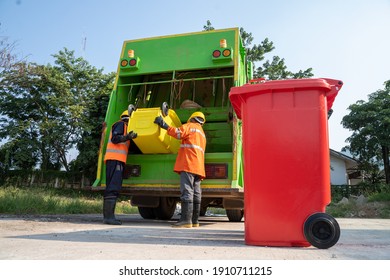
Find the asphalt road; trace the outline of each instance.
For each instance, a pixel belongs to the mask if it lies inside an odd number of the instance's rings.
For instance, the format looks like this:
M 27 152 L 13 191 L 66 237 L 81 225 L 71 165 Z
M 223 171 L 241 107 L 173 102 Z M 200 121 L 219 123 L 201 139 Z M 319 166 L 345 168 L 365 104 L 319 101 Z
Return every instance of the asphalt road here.
M 238 223 L 228 222 L 227 217 L 201 217 L 201 227 L 189 229 L 175 229 L 170 226 L 174 221 L 143 220 L 139 215 L 117 215 L 123 222 L 123 226 L 114 226 L 101 224 L 101 215 L 34 216 L 27 217 L 0 215 L 0 260 L 178 260 L 327 260 L 390 260 L 390 219 L 337 219 L 341 230 L 341 235 L 337 244 L 328 249 L 318 249 L 314 247 L 274 247 L 250 246 L 245 244 L 244 235 L 244 222 Z

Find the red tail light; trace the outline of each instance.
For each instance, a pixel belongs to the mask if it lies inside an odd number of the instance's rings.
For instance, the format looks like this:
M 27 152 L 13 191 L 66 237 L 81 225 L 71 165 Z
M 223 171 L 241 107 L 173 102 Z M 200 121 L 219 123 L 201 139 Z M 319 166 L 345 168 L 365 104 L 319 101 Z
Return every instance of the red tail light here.
M 129 62 L 130 67 L 131 66 L 135 66 L 137 62 L 137 60 L 135 59 L 130 59 Z
M 214 50 L 213 53 L 213 57 L 216 58 L 220 57 L 221 55 L 221 51 L 219 50 Z
M 206 178 L 207 179 L 227 179 L 228 177 L 228 165 L 226 164 L 205 164 Z

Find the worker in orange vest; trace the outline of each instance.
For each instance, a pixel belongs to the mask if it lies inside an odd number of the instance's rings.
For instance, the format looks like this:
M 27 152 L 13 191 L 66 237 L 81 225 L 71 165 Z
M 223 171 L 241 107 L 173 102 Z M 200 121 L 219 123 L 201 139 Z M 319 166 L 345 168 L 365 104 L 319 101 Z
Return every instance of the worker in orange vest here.
M 173 127 L 169 127 L 161 116 L 156 117 L 154 123 L 158 124 L 161 128 L 166 129 L 169 135 L 182 141 L 179 149 L 174 168 L 174 171 L 180 174 L 181 208 L 181 217 L 179 221 L 173 225 L 173 227 L 184 228 L 199 227 L 199 223 L 198 219 L 200 214 L 201 204 L 201 182 L 205 177 L 205 171 L 204 158 L 206 146 L 206 137 L 202 127 L 206 120 L 204 114 L 201 112 L 194 112 L 190 117 L 187 122 L 178 128 Z
M 111 130 L 104 159 L 106 166 L 106 187 L 104 192 L 103 215 L 103 224 L 122 225 L 121 221 L 115 218 L 115 210 L 117 198 L 122 187 L 123 173 L 127 158 L 128 151 L 130 144 L 130 140 L 137 137 L 137 133 L 131 131 L 127 134 L 127 127 L 129 119 L 128 111 L 126 110 L 120 115 L 120 120 L 113 124 Z

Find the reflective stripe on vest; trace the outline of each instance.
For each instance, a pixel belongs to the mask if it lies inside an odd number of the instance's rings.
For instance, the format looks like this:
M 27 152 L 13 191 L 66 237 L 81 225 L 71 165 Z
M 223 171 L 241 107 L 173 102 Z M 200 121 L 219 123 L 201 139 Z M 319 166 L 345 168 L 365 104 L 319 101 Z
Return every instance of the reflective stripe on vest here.
M 197 145 L 189 144 L 181 144 L 180 147 L 183 148 L 192 148 L 200 150 L 203 154 L 204 152 L 203 148 Z
M 190 131 L 193 132 L 199 133 L 203 138 L 206 138 L 205 134 L 200 130 L 195 128 L 190 128 Z M 180 130 L 179 128 L 176 128 L 176 131 L 177 139 L 181 140 L 179 139 L 181 139 L 181 135 Z

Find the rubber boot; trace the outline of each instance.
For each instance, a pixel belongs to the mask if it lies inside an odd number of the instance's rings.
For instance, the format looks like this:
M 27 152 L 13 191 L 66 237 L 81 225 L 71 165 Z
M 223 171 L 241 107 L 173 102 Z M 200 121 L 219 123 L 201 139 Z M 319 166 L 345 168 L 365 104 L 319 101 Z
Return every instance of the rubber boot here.
M 200 225 L 198 220 L 200 215 L 201 205 L 200 203 L 194 203 L 193 206 L 192 224 L 192 227 L 199 227 Z
M 193 203 L 191 202 L 182 202 L 181 205 L 181 215 L 180 220 L 176 223 L 172 225 L 172 227 L 179 228 L 192 228 L 192 221 L 193 207 Z
M 104 199 L 103 210 L 103 215 L 104 217 L 103 222 L 104 224 L 117 225 L 121 225 L 122 223 L 121 221 L 116 219 L 115 216 L 116 199 L 114 198 L 110 198 L 108 199 Z

